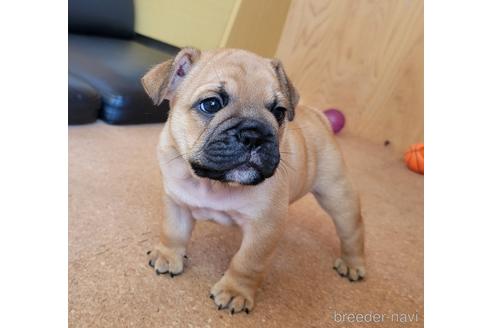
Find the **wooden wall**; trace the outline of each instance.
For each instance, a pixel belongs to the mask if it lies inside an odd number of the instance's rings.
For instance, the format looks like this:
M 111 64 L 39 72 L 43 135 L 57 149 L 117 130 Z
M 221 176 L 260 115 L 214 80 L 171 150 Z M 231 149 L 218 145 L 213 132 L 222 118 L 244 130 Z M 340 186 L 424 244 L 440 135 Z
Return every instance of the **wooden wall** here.
M 290 9 L 277 52 L 277 57 L 281 59 L 294 83 L 301 93 L 301 103 L 321 109 L 331 107 L 337 107 L 345 113 L 347 120 L 345 133 L 355 134 L 381 144 L 388 139 L 396 152 L 403 152 L 411 143 L 423 142 L 424 133 L 423 124 L 423 0 L 292 0 Z
M 192 46 L 202 49 L 227 48 L 244 48 L 267 57 L 274 57 L 289 8 L 291 0 L 153 0 L 135 0 L 136 21 L 135 28 L 138 33 L 179 47 Z

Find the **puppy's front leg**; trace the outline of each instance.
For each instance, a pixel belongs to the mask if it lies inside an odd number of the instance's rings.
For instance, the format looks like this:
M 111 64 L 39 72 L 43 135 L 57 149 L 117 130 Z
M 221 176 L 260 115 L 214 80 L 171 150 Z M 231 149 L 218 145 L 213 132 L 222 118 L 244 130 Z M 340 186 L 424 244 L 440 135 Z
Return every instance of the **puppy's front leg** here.
M 243 232 L 243 239 L 239 250 L 233 258 L 228 269 L 218 283 L 212 287 L 210 296 L 215 302 L 219 310 L 228 308 L 231 314 L 237 313 L 243 311 L 247 313 L 253 309 L 255 294 L 262 281 L 271 257 L 283 230 L 283 219 L 287 212 L 287 208 L 281 213 L 275 213 L 275 217 L 265 217 L 260 219 L 249 221 L 242 226 Z
M 162 222 L 160 232 L 160 242 L 153 250 L 148 252 L 149 258 L 149 265 L 154 268 L 157 274 L 169 273 L 171 278 L 182 273 L 184 268 L 183 259 L 186 253 L 186 248 L 191 235 L 192 230 L 194 226 L 194 220 L 188 210 L 179 206 L 168 196 L 164 196 L 165 202 L 165 217 Z

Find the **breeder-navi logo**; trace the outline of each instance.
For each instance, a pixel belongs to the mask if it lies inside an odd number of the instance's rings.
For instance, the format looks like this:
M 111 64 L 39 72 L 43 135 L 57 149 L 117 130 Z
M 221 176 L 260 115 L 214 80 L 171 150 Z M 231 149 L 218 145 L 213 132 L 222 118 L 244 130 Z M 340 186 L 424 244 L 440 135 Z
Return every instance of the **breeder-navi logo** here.
M 344 312 L 340 312 L 334 311 L 333 316 L 333 320 L 337 323 L 343 323 L 347 322 L 352 323 L 381 323 L 385 322 L 402 323 L 411 323 L 419 321 L 419 316 L 418 312 L 412 313 L 382 313 L 372 312 L 366 313 Z

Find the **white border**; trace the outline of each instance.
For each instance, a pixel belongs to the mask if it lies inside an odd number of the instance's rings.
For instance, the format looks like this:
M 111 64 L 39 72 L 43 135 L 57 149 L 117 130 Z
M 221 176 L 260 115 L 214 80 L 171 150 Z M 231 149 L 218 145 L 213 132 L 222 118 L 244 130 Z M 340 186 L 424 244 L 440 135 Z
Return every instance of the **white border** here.
M 492 36 L 491 3 L 487 1 L 426 1 L 425 6 L 425 229 L 425 324 L 429 327 L 482 327 L 491 326 L 490 311 L 491 280 L 487 275 L 492 272 L 491 260 L 492 214 L 489 207 L 492 202 L 492 158 L 491 153 L 492 107 L 490 99 L 492 95 Z
M 0 56 L 0 97 L 1 101 L 0 158 L 0 292 L 1 302 L 0 327 L 67 327 L 67 247 L 67 101 L 67 1 L 48 2 L 44 1 L 5 1 L 0 4 L 1 17 L 0 26 L 2 33 Z
M 20 2 L 10 1 L 0 4 L 2 38 L 0 87 L 2 104 L 0 138 L 0 204 L 0 295 L 2 302 L 0 327 L 62 327 L 67 325 L 67 116 L 67 2 Z M 492 53 L 491 49 L 492 29 L 492 7 L 488 1 L 426 1 L 425 12 L 425 142 L 426 150 L 425 203 L 425 322 L 428 327 L 482 327 L 490 325 L 491 265 L 492 214 L 490 210 L 492 182 L 491 138 Z

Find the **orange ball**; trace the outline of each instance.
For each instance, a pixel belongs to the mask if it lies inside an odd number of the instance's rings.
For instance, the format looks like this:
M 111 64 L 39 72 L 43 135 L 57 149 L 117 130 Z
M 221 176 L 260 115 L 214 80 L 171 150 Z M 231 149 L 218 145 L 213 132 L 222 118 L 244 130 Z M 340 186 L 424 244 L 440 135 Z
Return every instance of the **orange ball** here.
M 411 145 L 409 149 L 405 152 L 404 159 L 406 164 L 409 169 L 417 173 L 424 174 L 424 145 L 420 143 L 416 144 Z

